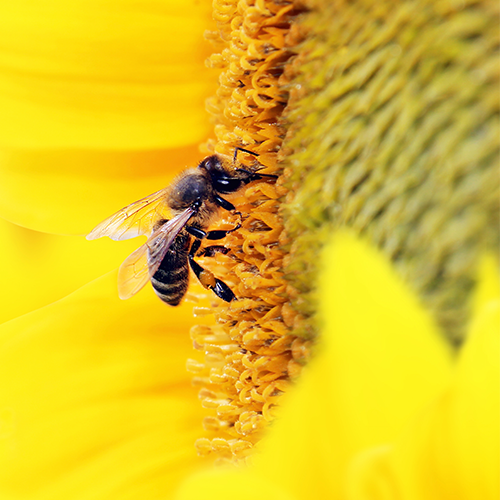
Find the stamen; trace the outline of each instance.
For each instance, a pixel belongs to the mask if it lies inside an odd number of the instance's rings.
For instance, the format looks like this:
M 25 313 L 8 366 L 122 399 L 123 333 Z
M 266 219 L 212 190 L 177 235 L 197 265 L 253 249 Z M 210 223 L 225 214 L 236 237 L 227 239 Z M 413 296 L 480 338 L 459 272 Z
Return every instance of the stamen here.
M 203 362 L 189 360 L 188 368 L 194 375 L 194 383 L 200 386 L 200 402 L 208 411 L 203 425 L 209 436 L 198 440 L 195 446 L 201 455 L 215 453 L 219 458 L 237 460 L 247 457 L 273 417 L 280 398 L 309 355 L 309 341 L 290 334 L 290 328 L 298 320 L 294 311 L 287 303 L 287 285 L 283 276 L 283 263 L 286 254 L 279 244 L 283 229 L 278 202 L 288 194 L 280 181 L 270 177 L 255 182 L 238 192 L 231 201 L 244 216 L 240 229 L 227 235 L 223 244 L 231 249 L 226 256 L 220 253 L 211 257 L 209 266 L 215 275 L 231 287 L 238 299 L 229 304 L 214 303 L 215 327 L 197 325 L 190 331 L 194 344 L 204 355 Z M 207 35 L 218 44 L 219 52 L 210 58 L 211 65 L 222 69 L 217 95 L 207 105 L 214 117 L 217 141 L 208 143 L 208 150 L 232 157 L 236 148 L 240 148 L 237 159 L 242 168 L 278 177 L 283 173 L 278 163 L 278 156 L 285 131 L 279 120 L 289 97 L 280 81 L 286 64 L 293 55 L 292 49 L 299 39 L 290 35 L 291 24 L 301 11 L 297 4 L 279 1 L 235 2 L 215 1 L 214 16 L 218 23 L 218 32 Z M 206 311 L 201 303 L 196 312 L 203 315 Z

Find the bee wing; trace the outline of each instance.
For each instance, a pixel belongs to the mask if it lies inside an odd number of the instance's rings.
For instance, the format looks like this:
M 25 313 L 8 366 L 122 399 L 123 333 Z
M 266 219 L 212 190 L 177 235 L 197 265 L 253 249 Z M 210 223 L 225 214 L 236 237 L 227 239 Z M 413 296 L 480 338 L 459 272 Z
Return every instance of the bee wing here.
M 86 237 L 88 241 L 107 236 L 116 241 L 133 238 L 140 235 L 149 233 L 152 229 L 156 221 L 162 218 L 162 214 L 160 208 L 164 201 L 168 188 L 164 188 L 125 207 L 106 219 L 95 227 Z
M 147 242 L 130 255 L 122 264 L 119 269 L 118 276 L 118 292 L 120 299 L 125 300 L 131 297 L 140 291 L 148 282 L 150 278 L 148 267 L 148 249 Z
M 179 215 L 168 221 L 153 232 L 147 242 L 130 255 L 121 265 L 118 274 L 118 287 L 119 297 L 124 300 L 130 298 L 142 289 L 156 272 L 176 237 L 192 216 L 194 213 L 194 209 L 188 208 Z

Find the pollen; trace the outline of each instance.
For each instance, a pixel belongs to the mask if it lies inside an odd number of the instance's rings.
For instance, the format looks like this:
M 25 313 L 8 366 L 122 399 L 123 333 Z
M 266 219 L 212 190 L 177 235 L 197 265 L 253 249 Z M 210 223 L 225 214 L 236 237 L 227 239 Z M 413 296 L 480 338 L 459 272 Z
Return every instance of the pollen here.
M 293 29 L 294 21 L 301 12 L 301 8 L 293 2 L 271 1 L 214 1 L 214 17 L 217 22 L 217 31 L 206 35 L 216 46 L 216 53 L 210 57 L 208 64 L 221 70 L 217 94 L 207 103 L 214 120 L 217 140 L 207 143 L 207 151 L 232 157 L 236 147 L 241 147 L 256 154 L 240 153 L 237 161 L 246 167 L 277 176 L 276 180 L 253 183 L 229 199 L 243 216 L 240 230 L 229 233 L 223 243 L 230 251 L 210 259 L 206 265 L 235 292 L 237 299 L 229 304 L 214 301 L 206 307 L 195 307 L 195 314 L 214 313 L 214 326 L 198 325 L 191 329 L 191 338 L 204 360 L 190 360 L 187 367 L 194 375 L 194 382 L 200 389 L 201 404 L 208 412 L 203 424 L 207 435 L 197 440 L 196 447 L 200 455 L 212 454 L 222 460 L 240 461 L 249 455 L 274 415 L 281 396 L 309 357 L 310 341 L 306 336 L 292 335 L 291 330 L 302 320 L 290 306 L 283 270 L 286 244 L 279 208 L 288 191 L 283 187 L 279 153 L 285 133 L 281 118 L 288 101 L 284 72 L 287 64 L 294 56 L 294 48 L 300 40 L 300 33 Z

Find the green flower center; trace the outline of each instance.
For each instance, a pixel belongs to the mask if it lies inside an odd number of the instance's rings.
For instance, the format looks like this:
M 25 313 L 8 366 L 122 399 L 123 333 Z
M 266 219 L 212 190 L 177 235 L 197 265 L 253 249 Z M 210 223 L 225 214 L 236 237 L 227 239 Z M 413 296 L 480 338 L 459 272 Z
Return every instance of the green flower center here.
M 288 186 L 295 196 L 284 212 L 285 230 L 293 243 L 287 272 L 296 290 L 294 306 L 304 317 L 313 318 L 317 309 L 315 292 L 317 256 L 325 238 L 339 227 L 346 226 L 366 237 L 390 258 L 403 278 L 410 284 L 436 318 L 450 341 L 456 344 L 462 343 L 469 314 L 470 295 L 475 285 L 479 255 L 499 247 L 499 112 L 500 108 L 498 2 L 485 0 L 478 2 L 416 1 L 397 4 L 389 1 L 359 1 L 348 4 L 313 0 L 310 4 L 311 11 L 301 24 L 310 32 L 293 64 L 292 82 L 294 90 L 285 116 L 290 127 L 284 145 L 292 151 L 286 161 L 292 174 Z

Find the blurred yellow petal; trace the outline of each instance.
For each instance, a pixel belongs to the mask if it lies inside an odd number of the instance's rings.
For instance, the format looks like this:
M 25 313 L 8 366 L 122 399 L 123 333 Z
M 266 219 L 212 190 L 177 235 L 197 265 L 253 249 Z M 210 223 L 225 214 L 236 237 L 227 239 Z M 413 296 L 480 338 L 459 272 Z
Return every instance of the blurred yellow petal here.
M 347 232 L 340 232 L 324 252 L 325 261 L 320 286 L 321 299 L 320 310 L 325 323 L 323 337 L 332 367 L 330 371 L 333 386 L 337 385 L 340 392 L 334 391 L 342 408 L 351 408 L 349 421 L 344 424 L 354 427 L 360 446 L 366 440 L 374 440 L 374 432 L 382 438 L 392 436 L 413 412 L 445 387 L 451 375 L 452 359 L 451 350 L 440 334 L 430 314 L 426 312 L 417 298 L 395 273 L 386 258 Z M 358 411 L 362 408 L 368 413 Z
M 80 237 L 65 237 L 36 232 L 8 223 L 0 218 L 0 275 L 2 279 L 0 290 L 0 323 L 4 322 L 60 299 L 83 285 L 116 267 L 140 244 L 140 240 L 131 240 L 119 245 L 108 239 L 102 239 L 93 244 Z
M 478 315 L 489 302 L 497 300 L 500 295 L 500 278 L 498 257 L 490 253 L 486 253 L 482 258 L 479 264 L 479 268 L 478 273 L 479 277 L 477 286 L 474 297 L 474 312 Z
M 455 500 L 470 499 L 494 500 L 500 498 L 500 379 L 499 341 L 500 323 L 500 303 L 498 299 L 489 303 L 477 314 L 458 363 L 456 376 L 452 387 L 433 408 L 412 428 L 408 430 L 396 447 L 392 461 L 397 483 L 407 498 L 451 499 Z
M 116 296 L 116 273 L 111 273 L 58 302 L 0 326 L 0 497 L 18 499 L 52 499 L 167 498 L 180 480 L 200 463 L 192 444 L 198 435 L 202 412 L 185 369 L 186 357 L 193 356 L 188 331 L 192 307 L 166 308 L 149 289 L 125 303 Z
M 195 165 L 200 159 L 198 145 L 212 131 L 204 107 L 205 99 L 215 91 L 216 73 L 205 67 L 204 61 L 210 52 L 210 46 L 203 38 L 203 33 L 211 24 L 211 3 L 194 1 L 180 4 L 171 0 L 159 0 L 143 3 L 126 0 L 117 3 L 50 0 L 39 5 L 28 0 L 0 5 L 0 106 L 3 126 L 0 130 L 0 216 L 14 223 L 40 231 L 67 234 L 85 233 L 103 218 L 125 205 L 166 185 L 178 171 L 187 165 Z
M 274 482 L 262 477 L 247 470 L 242 471 L 225 469 L 204 471 L 191 476 L 185 481 L 181 485 L 174 500 L 258 500 L 294 500 L 296 496 L 291 496 L 278 485 Z
M 208 1 L 153 0 L 146 3 L 128 0 L 118 2 L 49 0 L 41 3 L 28 0 L 14 2 L 3 2 L 0 8 L 0 108 L 2 112 L 2 125 L 0 131 L 0 147 L 19 148 L 97 148 L 114 149 L 163 148 L 197 143 L 209 133 L 209 125 L 204 108 L 204 99 L 214 91 L 214 73 L 203 65 L 211 47 L 202 38 L 211 21 L 211 7 Z
M 103 151 L 79 150 L 57 151 L 32 151 L 22 150 L 0 151 L 0 216 L 12 222 L 35 230 L 60 234 L 86 234 L 98 223 L 122 207 L 168 185 L 182 168 L 196 165 L 202 157 L 197 145 L 169 149 L 145 151 Z
M 440 446 L 441 461 L 450 460 L 451 464 L 443 470 L 443 482 L 447 487 L 448 498 L 461 498 L 454 493 L 460 491 L 463 499 L 477 498 L 494 500 L 500 498 L 500 382 L 499 378 L 500 368 L 500 338 L 500 300 L 495 303 L 485 307 L 475 320 L 471 328 L 470 335 L 458 364 L 456 378 L 450 392 L 449 423 L 444 420 L 443 435 L 449 439 L 445 445 L 435 436 L 439 431 L 434 430 L 433 437 L 437 441 L 431 451 Z
M 423 411 L 405 430 L 394 446 L 365 455 L 352 475 L 351 499 L 395 499 L 416 500 L 424 498 L 430 500 L 497 500 L 500 496 L 500 431 L 499 427 L 500 415 L 500 362 L 499 358 L 500 304 L 497 299 L 484 307 L 476 316 L 458 361 L 455 378 L 451 386 L 436 403 Z

